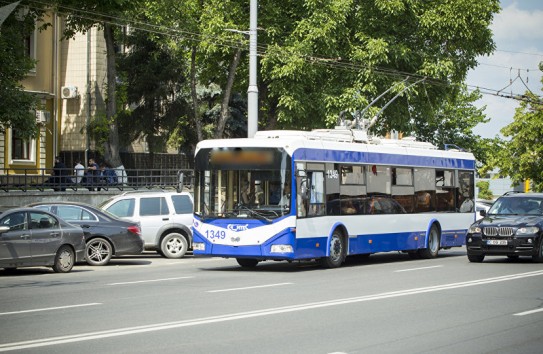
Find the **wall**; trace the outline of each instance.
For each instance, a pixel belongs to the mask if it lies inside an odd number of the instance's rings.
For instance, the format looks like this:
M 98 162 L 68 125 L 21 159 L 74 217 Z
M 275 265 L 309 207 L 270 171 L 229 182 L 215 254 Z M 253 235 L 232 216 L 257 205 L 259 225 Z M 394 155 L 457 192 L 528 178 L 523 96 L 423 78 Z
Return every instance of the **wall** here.
M 16 207 L 25 205 L 36 202 L 53 201 L 66 201 L 81 202 L 93 205 L 97 205 L 109 198 L 115 195 L 122 194 L 123 192 L 116 190 L 93 192 L 85 190 L 77 190 L 79 191 L 59 192 L 38 192 L 40 191 L 33 192 L 11 191 L 8 193 L 0 193 L 0 206 L 12 206 Z

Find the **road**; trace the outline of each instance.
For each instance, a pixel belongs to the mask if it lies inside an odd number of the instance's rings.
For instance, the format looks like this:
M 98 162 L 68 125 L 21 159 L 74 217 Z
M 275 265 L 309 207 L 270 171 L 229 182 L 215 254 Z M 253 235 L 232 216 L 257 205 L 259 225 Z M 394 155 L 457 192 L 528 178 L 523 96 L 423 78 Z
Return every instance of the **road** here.
M 350 260 L 339 269 L 322 269 L 314 263 L 265 262 L 250 270 L 240 268 L 234 259 L 205 259 L 189 256 L 180 260 L 163 259 L 150 253 L 141 256 L 115 259 L 105 267 L 76 266 L 70 274 L 56 274 L 46 268 L 19 269 L 16 274 L 0 273 L 0 351 L 30 353 L 365 353 L 541 353 L 543 346 L 543 266 L 526 259 L 515 261 L 488 257 L 483 264 L 468 263 L 464 248 L 441 252 L 436 260 L 410 260 L 406 254 L 390 253 L 374 255 L 366 259 Z

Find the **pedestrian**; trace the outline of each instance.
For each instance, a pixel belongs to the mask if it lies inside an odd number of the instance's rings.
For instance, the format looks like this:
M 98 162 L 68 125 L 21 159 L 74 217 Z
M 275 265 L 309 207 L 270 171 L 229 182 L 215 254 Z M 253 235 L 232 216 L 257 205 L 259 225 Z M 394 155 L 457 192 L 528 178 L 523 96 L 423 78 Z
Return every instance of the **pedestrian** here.
M 60 156 L 56 156 L 54 165 L 51 173 L 51 177 L 48 182 L 52 186 L 54 191 L 65 191 L 68 184 L 68 170 L 65 164 L 61 160 Z
M 85 168 L 81 163 L 81 159 L 76 159 L 76 163 L 74 167 L 74 174 L 75 178 L 74 182 L 79 185 L 83 183 L 84 183 Z
M 117 176 L 114 170 L 113 170 L 105 163 L 101 163 L 100 166 L 100 185 L 104 185 L 104 186 L 117 184 Z M 98 187 L 98 192 L 100 189 L 100 187 Z
M 99 177 L 100 173 L 98 164 L 97 164 L 93 158 L 90 158 L 88 163 L 86 175 L 86 181 L 87 187 L 90 191 L 94 191 L 95 185 L 99 184 Z

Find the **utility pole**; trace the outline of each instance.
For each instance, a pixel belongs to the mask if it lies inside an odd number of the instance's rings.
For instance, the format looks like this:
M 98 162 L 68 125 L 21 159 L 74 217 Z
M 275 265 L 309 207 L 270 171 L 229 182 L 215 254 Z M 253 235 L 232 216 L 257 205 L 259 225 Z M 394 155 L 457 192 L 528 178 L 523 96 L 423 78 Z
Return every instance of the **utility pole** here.
M 258 129 L 258 97 L 257 74 L 257 14 L 258 0 L 250 0 L 250 8 L 249 51 L 249 77 L 248 98 L 248 138 L 253 138 Z

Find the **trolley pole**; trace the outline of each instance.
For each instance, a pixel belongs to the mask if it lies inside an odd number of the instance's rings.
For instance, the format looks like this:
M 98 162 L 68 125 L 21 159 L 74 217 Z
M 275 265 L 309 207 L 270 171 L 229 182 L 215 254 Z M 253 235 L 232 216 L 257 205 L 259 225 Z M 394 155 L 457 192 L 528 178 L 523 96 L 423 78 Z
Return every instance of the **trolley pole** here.
M 249 67 L 249 77 L 248 98 L 248 138 L 253 138 L 258 129 L 258 98 L 257 75 L 257 12 L 258 0 L 250 0 L 250 8 L 249 51 L 250 66 Z

